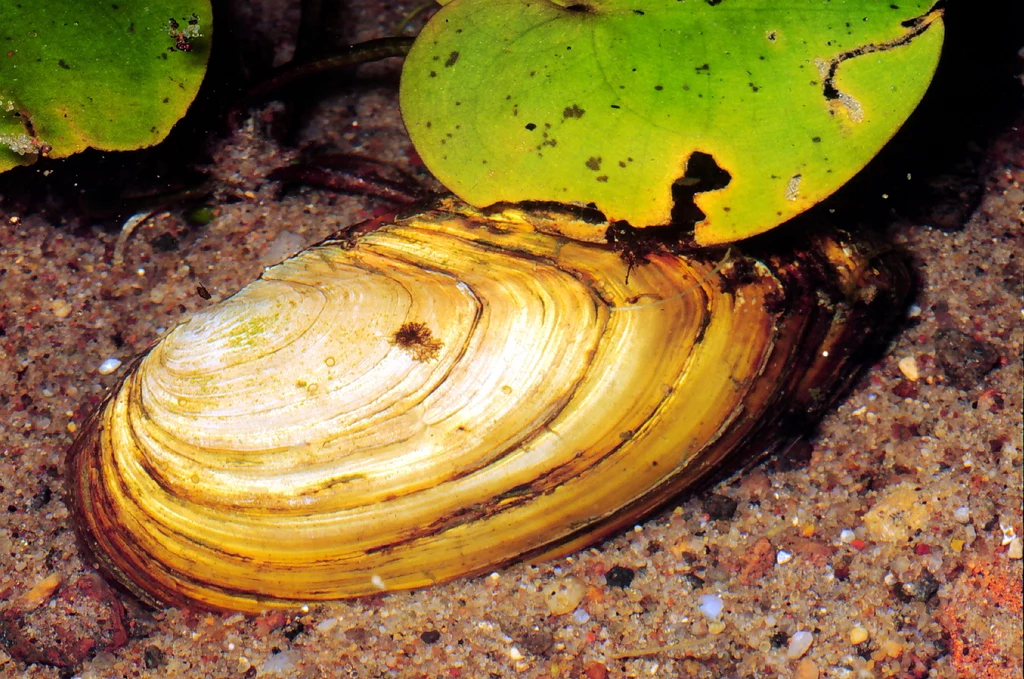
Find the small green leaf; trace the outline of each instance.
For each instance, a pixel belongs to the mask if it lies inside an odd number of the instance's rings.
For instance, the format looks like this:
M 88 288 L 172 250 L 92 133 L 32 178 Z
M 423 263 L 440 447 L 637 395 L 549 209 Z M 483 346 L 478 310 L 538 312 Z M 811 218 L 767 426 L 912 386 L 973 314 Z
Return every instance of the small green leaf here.
M 194 99 L 206 69 L 212 28 L 210 0 L 88 0 L 26 0 L 19 2 L 4 0 L 0 18 L 0 171 L 34 161 L 40 152 L 52 157 L 63 157 L 91 147 L 107 150 L 127 150 L 150 146 L 162 140 Z
M 940 10 L 929 11 L 933 0 L 902 0 L 892 4 L 875 0 L 591 0 L 576 3 L 541 0 L 452 0 L 435 15 L 416 41 L 404 67 L 401 90 L 402 113 L 415 146 L 429 169 L 454 192 L 477 206 L 527 200 L 594 203 L 610 218 L 643 227 L 670 221 L 673 182 L 684 176 L 688 159 L 695 151 L 707 154 L 732 177 L 726 188 L 697 194 L 694 200 L 707 217 L 697 225 L 697 241 L 710 244 L 735 240 L 767 230 L 825 198 L 861 169 L 896 131 L 919 102 L 935 70 L 944 34 Z

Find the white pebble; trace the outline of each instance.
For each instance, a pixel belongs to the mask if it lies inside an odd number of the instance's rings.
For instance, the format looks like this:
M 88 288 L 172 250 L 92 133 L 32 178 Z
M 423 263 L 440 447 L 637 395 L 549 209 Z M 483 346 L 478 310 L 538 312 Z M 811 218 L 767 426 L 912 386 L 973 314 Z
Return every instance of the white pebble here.
M 295 668 L 298 657 L 297 653 L 290 651 L 284 651 L 270 656 L 263 665 L 262 670 L 259 674 L 275 674 L 284 676 L 291 675 Z
M 899 359 L 898 366 L 901 373 L 910 381 L 916 381 L 920 378 L 919 369 L 915 357 L 910 356 Z
M 572 616 L 573 621 L 578 625 L 582 625 L 590 620 L 590 615 L 586 610 L 582 608 L 577 608 L 574 612 Z
M 279 233 L 268 245 L 266 249 L 260 258 L 262 263 L 266 265 L 274 265 L 288 258 L 295 254 L 305 246 L 305 240 L 302 236 L 286 230 Z
M 386 591 L 387 587 L 382 577 L 377 574 L 373 574 L 371 578 L 371 582 L 375 588 L 382 591 Z
M 509 651 L 509 655 L 511 659 L 515 661 L 520 660 L 524 657 L 517 647 L 512 646 Z
M 1020 537 L 1011 538 L 1007 552 L 1007 557 L 1011 559 L 1020 560 L 1024 555 L 1024 546 Z
M 842 543 L 847 544 L 852 543 L 856 536 L 853 530 L 847 529 L 843 529 L 840 533 L 839 538 Z
M 699 600 L 699 609 L 706 618 L 714 620 L 719 618 L 723 609 L 723 603 L 720 597 L 716 595 L 702 595 Z
M 543 588 L 541 594 L 550 612 L 554 615 L 562 615 L 573 611 L 583 599 L 587 591 L 587 587 L 584 583 L 572 576 L 567 576 L 563 578 L 550 583 Z
M 116 358 L 107 358 L 97 367 L 97 372 L 102 375 L 108 375 L 113 373 L 122 365 L 122 361 Z
M 334 629 L 338 623 L 338 619 L 335 617 L 329 617 L 318 623 L 315 627 L 318 632 L 325 634 Z
M 244 621 L 246 617 L 240 613 L 236 613 L 226 618 L 222 621 L 222 625 L 229 627 Z
M 794 660 L 803 656 L 810 647 L 814 639 L 813 634 L 807 631 L 802 630 L 797 632 L 790 638 L 786 654 L 788 659 Z
M 965 506 L 961 506 L 954 510 L 953 517 L 957 522 L 962 523 L 967 523 L 970 519 L 970 512 L 969 507 Z
M 1002 533 L 1002 540 L 1001 544 L 1005 546 L 1011 543 L 1013 539 L 1017 537 L 1014 529 L 1012 525 L 1007 525 L 1000 523 L 1000 529 Z
M 784 550 L 778 550 L 776 556 L 777 564 L 782 565 L 787 563 L 791 561 L 793 557 L 792 554 Z

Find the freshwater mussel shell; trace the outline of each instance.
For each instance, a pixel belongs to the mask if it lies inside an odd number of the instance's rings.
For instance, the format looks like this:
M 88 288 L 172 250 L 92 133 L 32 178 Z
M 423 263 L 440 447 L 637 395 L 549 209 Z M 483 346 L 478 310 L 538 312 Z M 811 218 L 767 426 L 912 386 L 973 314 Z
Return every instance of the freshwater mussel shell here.
M 141 358 L 84 427 L 69 454 L 69 489 L 78 532 L 92 563 L 147 602 L 228 610 L 257 611 L 421 586 L 488 571 L 513 561 L 564 554 L 612 534 L 711 473 L 736 451 L 759 452 L 823 410 L 854 375 L 858 355 L 874 346 L 902 306 L 909 278 L 898 254 L 860 245 L 839 234 L 806 236 L 797 247 L 688 257 L 656 252 L 634 267 L 606 244 L 578 241 L 572 216 L 513 209 L 484 214 L 448 198 L 433 209 L 372 228 L 354 229 L 266 270 L 259 280 L 180 324 Z

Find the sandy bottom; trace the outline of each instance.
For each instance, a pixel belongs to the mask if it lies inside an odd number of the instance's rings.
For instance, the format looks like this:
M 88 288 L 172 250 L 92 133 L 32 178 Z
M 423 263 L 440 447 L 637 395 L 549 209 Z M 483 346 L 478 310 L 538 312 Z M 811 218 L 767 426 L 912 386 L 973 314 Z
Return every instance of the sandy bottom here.
M 571 557 L 415 591 L 256 617 L 171 610 L 147 611 L 125 599 L 128 643 L 69 670 L 18 661 L 0 645 L 0 677 L 471 677 L 747 677 L 1021 677 L 1022 396 L 1021 391 L 1024 145 L 1020 131 L 1010 129 L 987 150 L 981 204 L 961 231 L 945 233 L 923 224 L 901 222 L 891 227 L 891 238 L 910 253 L 922 283 L 908 318 L 888 350 L 826 420 L 810 443 L 676 503 L 624 535 Z M 30 638 L 7 645 L 57 650 L 118 636 L 109 616 L 111 593 L 76 579 L 87 570 L 79 556 L 63 497 L 64 454 L 85 417 L 122 375 L 128 362 L 190 312 L 208 306 L 198 287 L 223 300 L 269 265 L 347 224 L 373 215 L 378 202 L 309 190 L 283 194 L 264 175 L 293 156 L 269 141 L 259 116 L 215 148 L 216 217 L 207 227 L 191 227 L 179 211 L 159 212 L 127 238 L 87 225 L 75 214 L 59 220 L 12 212 L 0 198 L 0 616 Z M 407 164 L 415 162 L 396 117 L 394 90 L 382 86 L 333 98 L 312 114 L 303 138 Z M 110 358 L 123 364 L 108 375 L 99 370 Z M 550 588 L 561 588 L 552 613 Z

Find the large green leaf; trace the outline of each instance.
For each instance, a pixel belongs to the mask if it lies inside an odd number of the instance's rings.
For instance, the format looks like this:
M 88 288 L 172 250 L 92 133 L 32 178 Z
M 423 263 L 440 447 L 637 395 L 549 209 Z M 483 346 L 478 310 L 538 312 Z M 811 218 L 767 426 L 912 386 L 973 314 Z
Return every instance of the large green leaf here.
M 609 218 L 644 227 L 669 222 L 673 188 L 694 151 L 709 154 L 732 178 L 724 189 L 697 194 L 695 201 L 707 217 L 697 225 L 697 239 L 704 243 L 726 242 L 762 232 L 803 211 L 837 189 L 869 161 L 902 124 L 920 100 L 934 72 L 944 37 L 940 11 L 929 11 L 933 0 L 592 0 L 579 3 L 538 0 L 453 0 L 439 11 L 417 39 L 403 70 L 401 97 L 403 115 L 414 144 L 429 169 L 454 192 L 478 207 L 502 201 L 547 200 L 596 204 Z
M 152 145 L 162 140 L 194 99 L 204 74 L 209 53 L 212 18 L 209 0 L 0 0 L 0 171 L 35 160 L 40 151 L 52 157 L 64 157 L 90 146 L 106 150 L 128 150 Z

